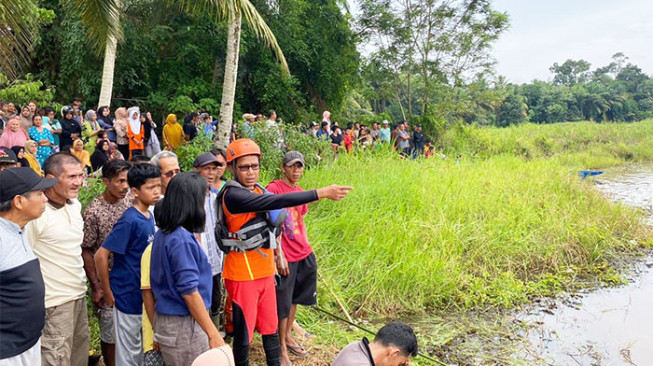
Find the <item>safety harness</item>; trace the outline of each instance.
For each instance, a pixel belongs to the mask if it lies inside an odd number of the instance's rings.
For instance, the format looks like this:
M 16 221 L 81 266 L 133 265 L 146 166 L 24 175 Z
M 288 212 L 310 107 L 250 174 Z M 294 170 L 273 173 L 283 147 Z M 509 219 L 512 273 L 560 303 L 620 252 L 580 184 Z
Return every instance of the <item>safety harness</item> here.
M 231 188 L 244 188 L 241 184 L 234 180 L 230 180 L 225 184 L 216 201 L 217 207 L 217 217 L 218 223 L 215 227 L 216 240 L 220 249 L 224 252 L 237 251 L 243 252 L 250 251 L 256 251 L 266 258 L 266 255 L 258 249 L 265 248 L 276 249 L 277 245 L 276 237 L 280 234 L 280 226 L 286 220 L 287 214 L 285 209 L 272 210 L 263 212 L 258 212 L 254 218 L 246 222 L 236 232 L 230 232 L 227 225 L 223 202 L 226 192 Z M 257 187 L 261 189 L 265 194 L 272 194 L 257 183 Z

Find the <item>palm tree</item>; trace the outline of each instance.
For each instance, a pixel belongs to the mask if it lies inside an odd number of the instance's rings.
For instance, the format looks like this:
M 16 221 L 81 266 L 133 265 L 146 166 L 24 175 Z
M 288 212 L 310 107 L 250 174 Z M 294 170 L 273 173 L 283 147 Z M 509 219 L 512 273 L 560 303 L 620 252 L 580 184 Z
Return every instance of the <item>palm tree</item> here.
M 288 65 L 274 35 L 252 3 L 248 0 L 164 0 L 169 6 L 178 6 L 181 10 L 191 14 L 214 14 L 217 19 L 229 19 L 228 43 L 219 130 L 216 139 L 216 145 L 226 147 L 233 120 L 233 108 L 235 93 L 242 17 L 251 26 L 256 36 L 264 41 L 265 45 L 273 50 L 281 64 L 284 73 L 288 74 Z M 117 44 L 124 38 L 120 22 L 121 6 L 120 0 L 62 0 L 66 3 L 76 9 L 87 29 L 87 36 L 94 46 L 97 52 L 105 54 L 99 105 L 110 105 L 112 90 Z M 26 63 L 29 59 L 28 49 L 37 26 L 35 23 L 37 7 L 35 0 L 0 0 L 0 9 L 7 10 L 0 13 L 0 19 L 5 26 L 0 28 L 0 69 L 12 76 L 16 74 L 19 65 L 16 61 L 15 51 L 22 57 L 18 59 Z
M 29 53 L 32 42 L 36 34 L 38 28 L 37 15 L 38 7 L 35 0 L 0 0 L 0 72 L 6 75 L 9 79 L 13 79 L 17 78 L 21 68 L 29 62 Z
M 220 17 L 225 17 L 229 20 L 228 28 L 227 49 L 219 122 L 214 141 L 216 147 L 227 148 L 233 123 L 233 112 L 239 57 L 240 36 L 243 16 L 259 39 L 263 40 L 266 45 L 274 51 L 281 64 L 284 75 L 289 73 L 287 63 L 274 35 L 256 9 L 249 0 L 181 0 L 179 5 L 191 14 L 204 14 L 208 11 L 213 13 Z
M 190 14 L 214 14 L 217 19 L 229 19 L 227 50 L 219 128 L 216 135 L 216 145 L 226 147 L 229 141 L 229 135 L 233 121 L 233 107 L 234 103 L 242 18 L 250 25 L 258 38 L 264 41 L 265 45 L 274 51 L 285 73 L 289 73 L 287 63 L 274 35 L 254 6 L 249 0 L 164 0 L 169 6 L 177 6 L 183 11 Z M 111 99 L 117 42 L 122 39 L 122 31 L 119 20 L 120 12 L 120 0 L 65 0 L 73 3 L 82 16 L 82 22 L 88 26 L 88 36 L 97 45 L 99 50 L 104 48 L 105 56 L 99 105 L 109 105 Z M 96 22 L 99 17 L 104 22 Z

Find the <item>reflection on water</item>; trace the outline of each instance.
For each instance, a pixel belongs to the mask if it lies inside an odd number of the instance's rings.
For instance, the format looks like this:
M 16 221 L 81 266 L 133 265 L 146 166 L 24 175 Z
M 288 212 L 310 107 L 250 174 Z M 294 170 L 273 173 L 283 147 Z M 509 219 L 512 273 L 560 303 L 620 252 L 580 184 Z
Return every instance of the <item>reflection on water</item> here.
M 538 364 L 565 365 L 653 365 L 653 270 L 643 263 L 639 275 L 627 285 L 619 288 L 599 289 L 584 296 L 574 303 L 557 303 L 553 311 L 540 311 L 525 315 L 524 320 L 534 326 L 528 332 L 529 344 L 523 358 Z M 653 169 L 642 169 L 636 172 L 626 172 L 613 178 L 607 177 L 602 180 L 597 180 L 597 188 L 611 197 L 628 205 L 639 207 L 651 212 L 653 208 Z M 653 225 L 653 215 L 649 215 L 647 222 Z M 653 259 L 649 258 L 647 263 L 653 263 Z

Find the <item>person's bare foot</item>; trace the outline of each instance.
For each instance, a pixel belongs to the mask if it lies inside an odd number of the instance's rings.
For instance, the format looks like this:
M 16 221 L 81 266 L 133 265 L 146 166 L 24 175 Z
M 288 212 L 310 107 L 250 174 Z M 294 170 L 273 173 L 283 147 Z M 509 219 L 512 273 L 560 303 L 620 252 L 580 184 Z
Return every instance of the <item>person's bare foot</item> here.
M 285 349 L 282 348 L 281 353 L 281 366 L 291 366 L 292 364 L 292 363 L 289 358 L 288 353 Z

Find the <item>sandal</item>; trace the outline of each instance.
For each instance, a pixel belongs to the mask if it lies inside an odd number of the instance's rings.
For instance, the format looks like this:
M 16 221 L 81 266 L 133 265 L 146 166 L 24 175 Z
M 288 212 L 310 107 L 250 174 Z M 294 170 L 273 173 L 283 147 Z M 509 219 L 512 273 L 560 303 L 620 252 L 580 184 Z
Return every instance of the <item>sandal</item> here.
M 289 352 L 295 356 L 302 358 L 306 358 L 310 355 L 309 354 L 301 345 L 296 345 L 292 346 L 290 345 L 286 345 L 288 352 Z

